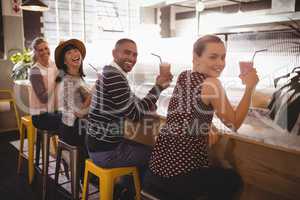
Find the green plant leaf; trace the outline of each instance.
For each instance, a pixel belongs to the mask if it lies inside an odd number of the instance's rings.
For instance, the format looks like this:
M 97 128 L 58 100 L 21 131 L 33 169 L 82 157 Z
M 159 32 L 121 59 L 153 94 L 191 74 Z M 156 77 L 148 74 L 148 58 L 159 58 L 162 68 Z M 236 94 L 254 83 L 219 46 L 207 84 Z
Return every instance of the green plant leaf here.
M 23 51 L 22 52 L 18 52 L 9 57 L 10 61 L 14 64 L 14 66 L 12 70 L 11 77 L 15 80 L 23 79 L 27 79 L 28 77 L 28 69 L 31 67 L 32 63 L 32 52 L 28 49 L 23 49 Z

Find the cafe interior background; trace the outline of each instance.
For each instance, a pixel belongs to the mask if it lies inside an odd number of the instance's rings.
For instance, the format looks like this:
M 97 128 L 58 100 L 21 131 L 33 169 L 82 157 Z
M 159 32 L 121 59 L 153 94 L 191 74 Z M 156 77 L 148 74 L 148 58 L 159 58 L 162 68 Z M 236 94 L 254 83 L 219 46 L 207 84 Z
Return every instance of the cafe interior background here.
M 244 0 L 239 1 L 221 0 L 186 1 L 174 0 L 163 1 L 159 0 L 111 0 L 107 1 L 95 0 L 46 0 L 42 1 L 50 8 L 45 12 L 23 11 L 14 7 L 22 1 L 18 0 L 2 0 L 2 8 L 0 56 L 1 73 L 0 82 L 1 88 L 13 88 L 14 82 L 10 76 L 13 65 L 9 59 L 11 55 L 29 47 L 33 39 L 38 36 L 44 36 L 49 42 L 52 54 L 59 41 L 71 38 L 78 38 L 85 42 L 87 49 L 87 57 L 84 64 L 84 69 L 87 75 L 86 80 L 93 83 L 96 78 L 96 72 L 88 65 L 91 64 L 99 70 L 112 59 L 111 52 L 115 41 L 122 37 L 130 37 L 137 41 L 139 54 L 137 63 L 129 78 L 133 87 L 138 93 L 145 87 L 152 84 L 155 80 L 155 76 L 159 70 L 159 60 L 150 53 L 159 54 L 164 61 L 171 63 L 175 81 L 180 72 L 191 67 L 192 45 L 198 36 L 208 33 L 218 34 L 226 43 L 228 51 L 226 58 L 226 67 L 220 78 L 226 88 L 239 88 L 243 87 L 238 77 L 239 73 L 238 61 L 243 60 L 250 60 L 255 51 L 265 50 L 256 54 L 254 63 L 261 80 L 256 88 L 268 90 L 274 88 L 273 79 L 291 71 L 300 61 L 298 57 L 299 47 L 292 43 L 300 39 L 283 25 L 291 20 L 300 20 L 299 2 L 294 0 Z M 0 113 L 0 130 L 10 130 L 16 125 L 14 121 Z M 171 94 L 172 87 L 163 93 Z M 232 99 L 239 99 L 233 95 Z M 26 102 L 26 96 L 22 101 Z
M 260 81 L 256 88 L 263 102 L 256 102 L 256 107 L 265 108 L 272 94 L 275 90 L 274 79 L 290 72 L 296 67 L 300 65 L 299 53 L 300 49 L 299 41 L 300 35 L 287 25 L 300 21 L 300 0 L 294 0 L 139 0 L 42 0 L 48 7 L 48 11 L 40 12 L 25 11 L 18 8 L 22 0 L 1 0 L 0 29 L 0 89 L 9 89 L 18 93 L 16 97 L 18 106 L 24 108 L 19 110 L 22 116 L 27 113 L 28 95 L 24 87 L 29 80 L 12 80 L 11 75 L 13 64 L 9 59 L 14 53 L 21 52 L 25 48 L 29 48 L 33 39 L 38 36 L 44 36 L 48 41 L 50 45 L 52 56 L 55 48 L 60 41 L 72 38 L 82 39 L 87 47 L 87 54 L 84 64 L 87 82 L 93 84 L 97 77 L 97 73 L 90 65 L 94 66 L 99 73 L 104 65 L 112 61 L 111 51 L 116 40 L 122 37 L 128 37 L 134 39 L 137 43 L 139 54 L 137 64 L 129 76 L 129 80 L 134 91 L 142 97 L 154 82 L 156 76 L 159 72 L 159 60 L 150 53 L 159 54 L 163 61 L 171 63 L 171 68 L 174 78 L 170 88 L 163 92 L 162 97 L 169 97 L 172 93 L 176 78 L 182 71 L 191 68 L 193 42 L 201 35 L 212 33 L 219 35 L 224 41 L 227 47 L 226 66 L 220 78 L 224 86 L 228 91 L 228 96 L 233 104 L 238 103 L 243 86 L 239 78 L 239 61 L 252 59 L 255 53 L 254 64 L 260 77 Z M 17 129 L 13 110 L 7 104 L 0 104 L 0 132 L 4 132 Z M 294 145 L 300 151 L 299 143 L 295 145 L 296 138 L 292 138 L 289 145 Z M 168 103 L 162 100 L 158 103 L 164 107 Z

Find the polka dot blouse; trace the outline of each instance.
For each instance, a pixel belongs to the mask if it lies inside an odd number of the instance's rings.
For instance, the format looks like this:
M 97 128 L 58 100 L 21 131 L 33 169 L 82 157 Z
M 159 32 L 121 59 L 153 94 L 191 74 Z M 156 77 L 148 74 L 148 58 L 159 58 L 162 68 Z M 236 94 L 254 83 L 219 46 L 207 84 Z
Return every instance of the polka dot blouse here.
M 169 104 L 166 124 L 162 127 L 151 156 L 149 165 L 152 172 L 157 175 L 164 177 L 170 177 L 189 173 L 190 171 L 204 167 L 208 167 L 208 135 L 214 111 L 212 106 L 203 103 L 200 97 L 202 84 L 206 77 L 203 73 L 188 71 L 184 71 L 179 76 Z

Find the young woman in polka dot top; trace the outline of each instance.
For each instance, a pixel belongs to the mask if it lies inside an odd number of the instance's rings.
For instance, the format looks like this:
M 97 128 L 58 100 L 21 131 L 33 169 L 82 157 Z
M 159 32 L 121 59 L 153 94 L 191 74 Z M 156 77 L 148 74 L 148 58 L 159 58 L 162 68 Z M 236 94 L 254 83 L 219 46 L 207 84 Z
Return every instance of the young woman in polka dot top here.
M 216 36 L 212 35 L 207 35 L 200 38 L 194 43 L 193 50 L 193 66 L 192 70 L 185 71 L 180 74 L 173 92 L 168 109 L 167 121 L 161 130 L 152 153 L 149 164 L 149 170 L 145 178 L 144 185 L 145 190 L 153 190 L 162 191 L 172 200 L 176 199 L 187 200 L 196 198 L 203 194 L 207 194 L 210 200 L 223 200 L 232 199 L 233 194 L 238 190 L 241 184 L 241 179 L 233 170 L 213 167 L 210 165 L 208 153 L 209 145 L 209 134 L 214 113 L 222 120 L 224 124 L 235 130 L 240 127 L 247 114 L 251 100 L 251 94 L 259 80 L 255 69 L 250 70 L 247 74 L 239 76 L 245 86 L 245 92 L 238 106 L 234 109 L 231 105 L 218 78 L 225 67 L 225 61 L 226 51 L 224 43 Z

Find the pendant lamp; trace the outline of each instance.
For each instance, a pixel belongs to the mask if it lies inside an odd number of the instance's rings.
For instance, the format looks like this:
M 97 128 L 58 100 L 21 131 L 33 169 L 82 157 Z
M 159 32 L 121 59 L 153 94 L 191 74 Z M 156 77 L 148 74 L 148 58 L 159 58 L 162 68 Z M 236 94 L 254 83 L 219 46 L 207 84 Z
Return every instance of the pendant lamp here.
M 31 11 L 36 11 L 43 12 L 48 10 L 49 9 L 48 6 L 41 1 L 39 0 L 26 0 L 25 2 L 20 5 L 21 9 Z

